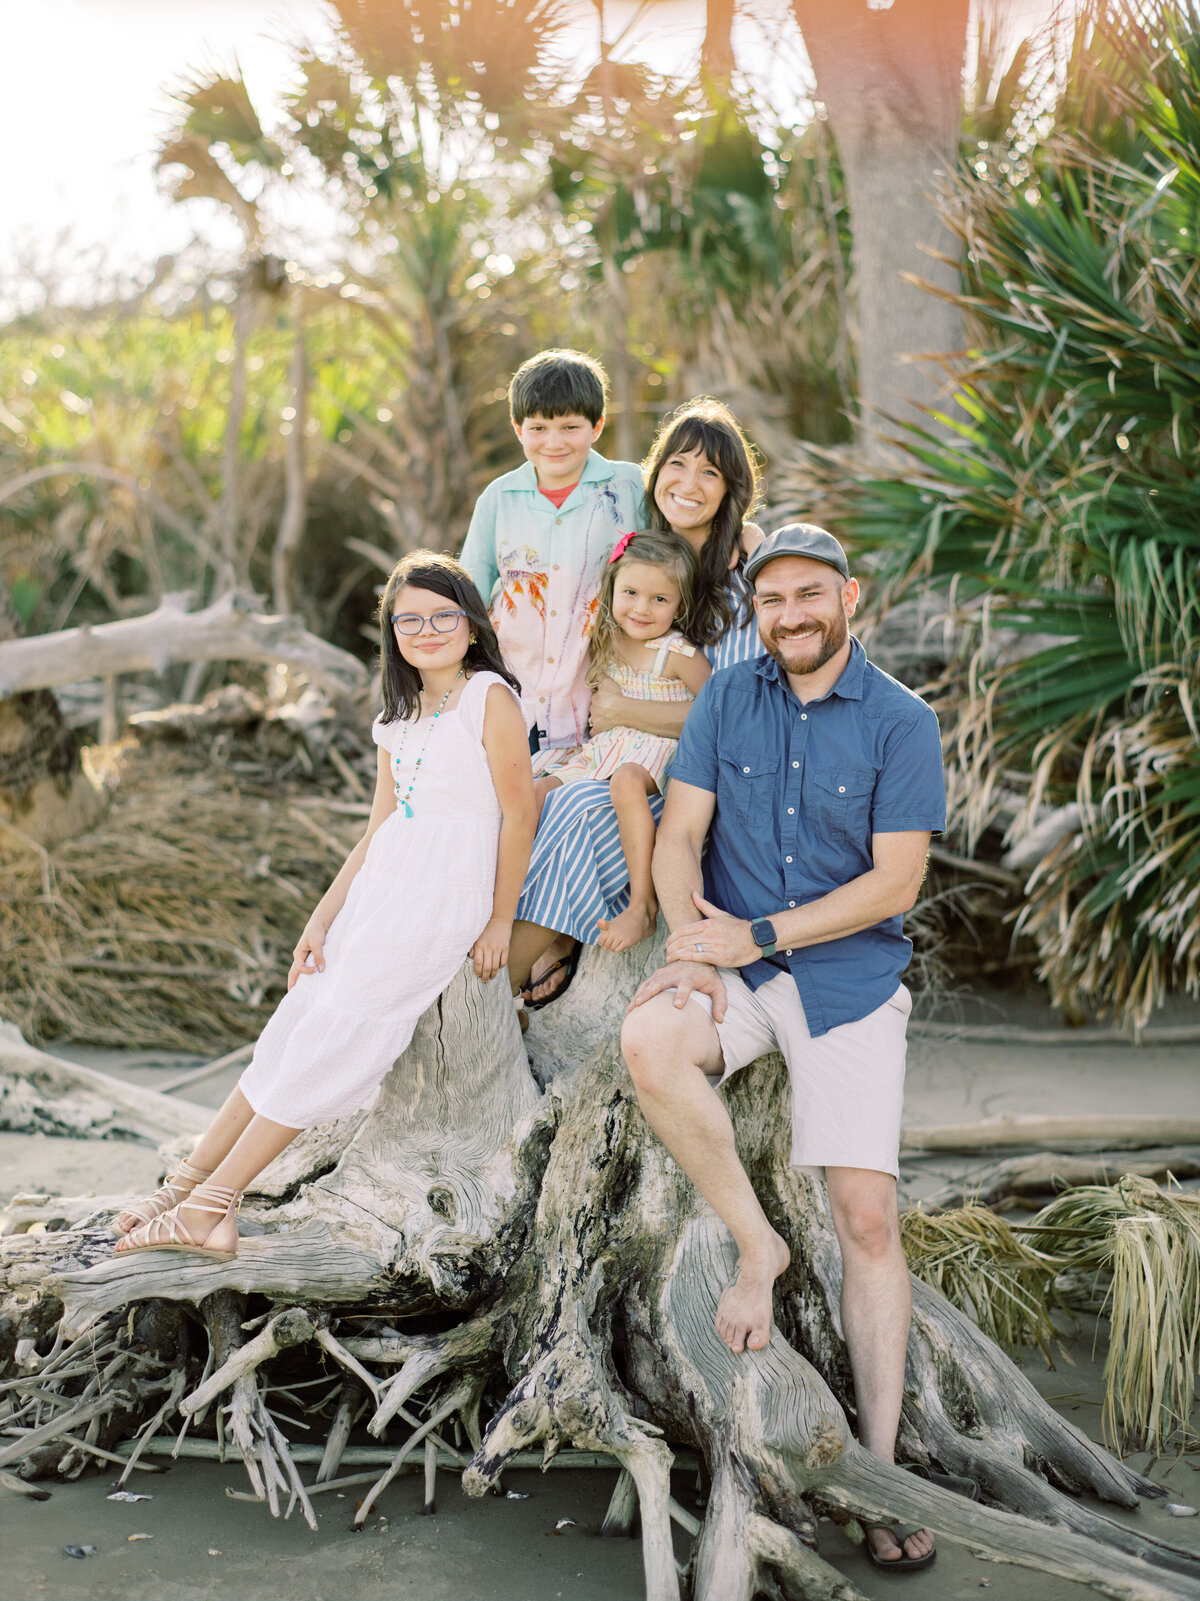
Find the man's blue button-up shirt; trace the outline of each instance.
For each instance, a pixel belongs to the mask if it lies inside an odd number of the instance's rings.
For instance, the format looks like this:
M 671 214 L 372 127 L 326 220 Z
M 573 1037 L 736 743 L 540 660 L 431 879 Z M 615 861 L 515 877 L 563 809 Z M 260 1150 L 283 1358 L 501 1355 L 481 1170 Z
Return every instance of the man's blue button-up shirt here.
M 704 869 L 705 897 L 736 917 L 756 919 L 811 902 L 871 870 L 873 833 L 943 830 L 945 823 L 945 784 L 936 714 L 921 699 L 869 662 L 860 643 L 852 638 L 850 661 L 825 697 L 801 705 L 770 655 L 737 665 L 709 678 L 688 715 L 669 777 L 716 795 Z M 868 1015 L 892 996 L 912 951 L 899 915 L 854 934 L 753 962 L 740 971 L 755 990 L 783 968 L 792 972 L 813 1037 Z

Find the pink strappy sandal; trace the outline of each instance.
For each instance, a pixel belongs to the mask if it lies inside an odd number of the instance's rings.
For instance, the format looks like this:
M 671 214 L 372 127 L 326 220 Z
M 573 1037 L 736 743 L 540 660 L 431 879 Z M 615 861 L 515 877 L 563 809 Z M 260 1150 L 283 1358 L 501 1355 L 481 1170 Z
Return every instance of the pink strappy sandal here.
M 195 1187 L 209 1177 L 209 1172 L 200 1170 L 186 1160 L 182 1160 L 174 1173 L 168 1175 L 162 1186 L 151 1195 L 133 1202 L 116 1215 L 113 1226 L 117 1235 L 124 1235 L 177 1206 L 190 1195 Z
M 205 1183 L 199 1185 L 177 1206 L 153 1218 L 128 1234 L 116 1244 L 114 1255 L 122 1255 L 147 1250 L 169 1250 L 198 1254 L 217 1260 L 230 1260 L 236 1257 L 238 1242 L 237 1217 L 243 1192 L 221 1184 Z M 179 1215 L 183 1207 L 211 1214 L 216 1220 L 202 1239 L 197 1239 Z

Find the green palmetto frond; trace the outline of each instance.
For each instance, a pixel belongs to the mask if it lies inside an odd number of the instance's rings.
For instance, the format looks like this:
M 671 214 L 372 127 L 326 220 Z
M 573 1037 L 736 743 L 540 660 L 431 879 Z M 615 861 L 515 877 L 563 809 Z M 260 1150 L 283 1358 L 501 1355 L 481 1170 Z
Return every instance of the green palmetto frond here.
M 1086 68 L 1107 80 L 1120 115 L 1092 129 L 1113 136 L 1114 151 L 1071 132 L 1050 136 L 1017 183 L 971 169 L 951 217 L 966 254 L 962 300 L 976 328 L 977 349 L 957 388 L 955 415 L 898 436 L 908 463 L 897 472 L 838 481 L 838 463 L 811 453 L 805 472 L 837 505 L 837 524 L 857 548 L 875 548 L 885 598 L 934 585 L 956 610 L 958 636 L 940 691 L 956 825 L 972 847 L 1017 795 L 1028 818 L 1043 805 L 1077 805 L 1082 831 L 1047 854 L 1028 884 L 1017 927 L 1035 940 L 1056 1001 L 1110 1010 L 1136 1028 L 1171 990 L 1200 995 L 1200 763 L 1200 249 L 1200 4 L 1162 3 L 1110 5 L 1087 18 Z
M 229 74 L 216 71 L 196 73 L 181 83 L 172 97 L 179 113 L 177 123 L 159 147 L 156 164 L 175 200 L 212 199 L 228 207 L 237 217 L 252 248 L 259 248 L 261 220 L 258 201 L 264 178 L 287 171 L 287 153 L 281 144 L 265 132 L 239 70 Z
M 180 86 L 174 97 L 185 113 L 184 130 L 209 145 L 224 144 L 240 163 L 254 162 L 267 169 L 277 169 L 285 158 L 279 146 L 266 135 L 240 71 L 230 74 L 214 72 L 196 74 Z
M 237 216 L 250 240 L 257 240 L 259 225 L 257 206 L 252 200 L 246 199 L 201 138 L 194 133 L 183 132 L 170 139 L 160 150 L 156 165 L 164 174 L 167 187 L 173 199 L 177 201 L 199 198 L 215 200 L 226 206 Z

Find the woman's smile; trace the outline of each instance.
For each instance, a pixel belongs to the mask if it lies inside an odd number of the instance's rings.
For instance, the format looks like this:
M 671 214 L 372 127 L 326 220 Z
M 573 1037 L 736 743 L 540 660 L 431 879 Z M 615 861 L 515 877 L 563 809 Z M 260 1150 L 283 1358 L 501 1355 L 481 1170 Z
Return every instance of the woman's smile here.
M 724 476 L 700 449 L 690 452 L 679 452 L 667 458 L 660 469 L 654 489 L 655 503 L 673 530 L 687 535 L 707 535 L 728 488 Z

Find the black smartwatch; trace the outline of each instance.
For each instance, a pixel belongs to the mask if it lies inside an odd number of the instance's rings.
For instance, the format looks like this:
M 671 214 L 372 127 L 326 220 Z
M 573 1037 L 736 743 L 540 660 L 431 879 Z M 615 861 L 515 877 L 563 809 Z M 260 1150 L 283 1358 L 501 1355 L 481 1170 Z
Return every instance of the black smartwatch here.
M 760 958 L 770 957 L 776 953 L 777 936 L 773 925 L 768 919 L 762 918 L 751 923 L 750 932 L 753 940 L 760 948 Z

